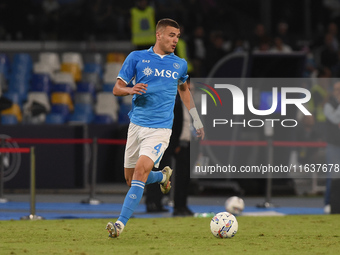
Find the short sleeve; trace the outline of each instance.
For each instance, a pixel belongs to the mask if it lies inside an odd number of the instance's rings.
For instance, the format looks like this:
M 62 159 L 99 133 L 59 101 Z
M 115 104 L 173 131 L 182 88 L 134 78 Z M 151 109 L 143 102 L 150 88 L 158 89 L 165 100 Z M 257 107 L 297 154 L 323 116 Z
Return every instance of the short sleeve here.
M 131 52 L 127 57 L 124 62 L 120 71 L 117 77 L 118 78 L 122 79 L 126 84 L 129 84 L 136 74 L 136 67 L 137 61 L 136 54 L 135 52 Z

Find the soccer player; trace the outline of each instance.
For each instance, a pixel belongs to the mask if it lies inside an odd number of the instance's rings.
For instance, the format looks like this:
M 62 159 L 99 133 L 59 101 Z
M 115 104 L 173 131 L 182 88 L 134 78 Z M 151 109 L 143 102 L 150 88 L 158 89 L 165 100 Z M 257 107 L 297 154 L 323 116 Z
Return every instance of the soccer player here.
M 129 113 L 130 122 L 128 133 L 124 159 L 124 172 L 126 181 L 130 188 L 125 198 L 119 218 L 115 223 L 109 222 L 106 227 L 109 233 L 109 237 L 115 238 L 121 234 L 126 224 L 141 200 L 145 185 L 153 183 L 160 183 L 161 191 L 165 194 L 169 192 L 171 187 L 170 180 L 172 169 L 167 167 L 160 171 L 151 171 L 154 165 L 157 169 L 164 152 L 168 145 L 172 130 L 173 118 L 173 112 L 177 91 L 193 119 L 193 123 L 198 137 L 204 138 L 204 129 L 186 82 L 188 77 L 186 61 L 173 54 L 180 35 L 180 27 L 176 21 L 169 19 L 161 19 L 156 26 L 156 44 L 147 50 L 132 51 L 127 57 L 118 75 L 116 84 L 113 89 L 113 95 L 119 96 L 133 95 L 132 104 L 132 109 Z M 127 86 L 134 78 L 136 84 L 132 87 Z

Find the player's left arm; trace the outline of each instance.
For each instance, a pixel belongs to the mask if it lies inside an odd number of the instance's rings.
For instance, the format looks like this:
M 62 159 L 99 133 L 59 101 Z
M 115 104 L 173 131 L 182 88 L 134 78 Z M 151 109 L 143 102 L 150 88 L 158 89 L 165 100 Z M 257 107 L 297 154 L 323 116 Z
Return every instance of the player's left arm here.
M 195 104 L 188 86 L 187 82 L 181 83 L 183 84 L 178 85 L 178 91 L 182 101 L 189 112 L 193 120 L 193 125 L 196 130 L 197 136 L 202 138 L 200 139 L 204 139 L 205 134 L 203 125 L 198 114 Z

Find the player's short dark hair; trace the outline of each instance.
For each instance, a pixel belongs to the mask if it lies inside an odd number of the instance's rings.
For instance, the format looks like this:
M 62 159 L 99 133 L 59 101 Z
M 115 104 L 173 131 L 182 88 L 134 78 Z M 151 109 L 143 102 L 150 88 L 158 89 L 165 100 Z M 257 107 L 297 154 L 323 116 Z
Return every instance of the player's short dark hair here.
M 180 29 L 180 27 L 178 23 L 174 20 L 168 18 L 164 18 L 164 19 L 159 20 L 156 26 L 156 31 L 157 31 L 162 28 L 164 28 L 168 26 L 174 27 L 175 28 Z

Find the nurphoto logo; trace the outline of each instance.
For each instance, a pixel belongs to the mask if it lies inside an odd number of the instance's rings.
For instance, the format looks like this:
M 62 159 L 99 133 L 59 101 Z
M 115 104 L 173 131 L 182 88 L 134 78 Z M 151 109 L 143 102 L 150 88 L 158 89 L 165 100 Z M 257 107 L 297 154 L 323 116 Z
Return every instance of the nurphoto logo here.
M 304 105 L 306 103 L 311 99 L 311 94 L 309 90 L 301 87 L 271 87 L 271 106 L 267 109 L 257 109 L 254 105 L 253 87 L 247 87 L 247 92 L 246 97 L 247 101 L 247 105 L 249 112 L 257 116 L 267 116 L 272 114 L 277 111 L 278 107 L 281 109 L 280 114 L 282 116 L 287 116 L 287 105 L 293 105 L 305 115 L 312 115 Z M 207 94 L 211 98 L 216 106 L 218 105 L 215 98 L 216 96 L 222 107 L 222 100 L 217 90 L 221 89 L 230 91 L 232 98 L 232 115 L 245 115 L 245 96 L 242 90 L 238 86 L 230 84 L 215 84 L 211 86 L 205 83 L 198 82 L 207 88 L 198 88 L 206 93 L 201 94 L 201 115 L 207 115 L 208 113 Z M 245 119 L 240 122 L 236 122 L 231 119 L 230 120 L 223 118 L 213 118 L 213 126 L 220 125 L 224 125 L 230 123 L 231 125 L 240 125 L 252 127 L 263 127 L 265 122 L 269 122 L 273 127 L 275 122 L 279 121 L 283 127 L 294 127 L 299 123 L 294 119 L 249 119 L 247 122 Z M 290 98 L 289 94 L 300 94 L 299 98 Z M 281 105 L 277 105 L 279 101 Z

